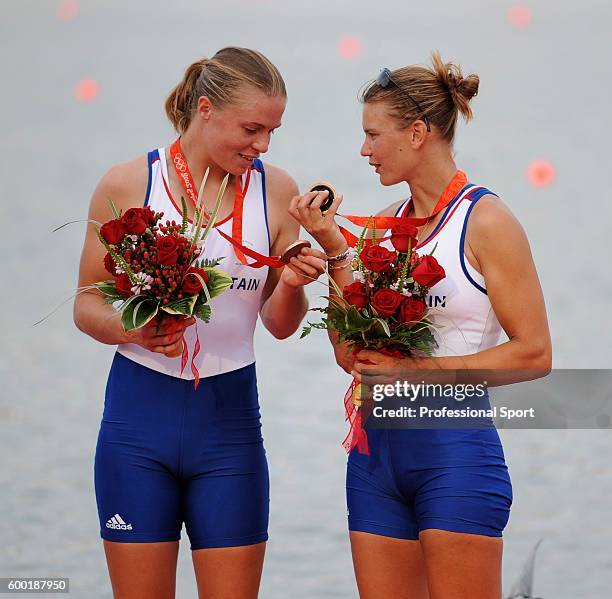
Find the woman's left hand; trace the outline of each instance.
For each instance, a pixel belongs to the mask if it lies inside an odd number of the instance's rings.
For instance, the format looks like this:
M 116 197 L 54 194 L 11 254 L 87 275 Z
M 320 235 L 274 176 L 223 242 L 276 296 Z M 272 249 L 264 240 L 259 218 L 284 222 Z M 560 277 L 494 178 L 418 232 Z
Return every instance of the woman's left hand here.
M 298 256 L 292 258 L 282 271 L 280 279 L 283 283 L 291 287 L 296 288 L 307 285 L 315 280 L 325 272 L 326 264 L 326 256 L 322 251 L 312 248 L 303 248 Z

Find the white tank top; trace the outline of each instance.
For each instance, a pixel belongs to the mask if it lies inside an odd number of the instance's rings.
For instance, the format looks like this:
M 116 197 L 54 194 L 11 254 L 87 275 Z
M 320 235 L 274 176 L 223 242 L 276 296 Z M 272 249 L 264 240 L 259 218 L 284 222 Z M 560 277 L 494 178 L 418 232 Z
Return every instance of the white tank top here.
M 212 313 L 209 324 L 197 318 L 195 324 L 188 328 L 184 337 L 189 353 L 189 360 L 181 375 L 181 358 L 169 358 L 159 353 L 152 352 L 136 344 L 119 344 L 118 352 L 130 359 L 154 370 L 176 377 L 187 379 L 194 379 L 190 366 L 196 340 L 196 326 L 201 348 L 194 362 L 201 377 L 207 377 L 238 369 L 254 362 L 253 337 L 260 307 L 262 293 L 268 273 L 268 267 L 252 268 L 241 264 L 235 255 L 233 246 L 213 228 L 206 239 L 203 253 L 200 258 L 222 258 L 219 267 L 232 277 L 234 283 L 223 294 L 212 299 Z M 260 160 L 256 160 L 251 168 L 250 177 L 242 176 L 242 186 L 248 185 L 244 201 L 242 233 L 244 246 L 269 256 L 270 242 L 267 217 L 264 167 Z M 181 221 L 180 203 L 170 195 L 165 149 L 160 148 L 149 153 L 149 180 L 145 203 L 156 211 L 165 213 L 161 221 L 170 220 Z M 232 218 L 218 222 L 217 227 L 228 235 L 232 234 Z
M 483 276 L 470 265 L 464 253 L 464 247 L 467 224 L 471 211 L 478 200 L 484 195 L 493 193 L 483 187 L 467 184 L 445 210 L 442 218 L 426 239 L 415 248 L 419 255 L 430 254 L 435 247 L 434 256 L 443 267 L 447 277 L 431 288 L 427 297 L 430 319 L 433 321 L 438 348 L 434 351 L 434 355 L 444 356 L 472 354 L 494 346 L 498 344 L 501 328 L 488 297 Z M 407 213 L 410 200 L 406 200 L 399 208 L 396 215 L 403 215 Z M 391 250 L 390 240 L 383 243 Z

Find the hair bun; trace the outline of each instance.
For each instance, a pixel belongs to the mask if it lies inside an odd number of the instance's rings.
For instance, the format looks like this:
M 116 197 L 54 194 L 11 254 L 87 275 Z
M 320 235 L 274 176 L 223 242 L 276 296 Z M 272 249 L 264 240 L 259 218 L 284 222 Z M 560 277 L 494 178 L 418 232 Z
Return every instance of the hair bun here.
M 459 89 L 463 83 L 464 79 L 462 75 L 455 76 L 452 72 L 449 72 L 448 80 L 449 86 L 451 86 L 455 88 L 455 89 Z
M 454 104 L 457 109 L 468 122 L 474 116 L 468 102 L 478 93 L 479 81 L 479 77 L 473 73 L 464 78 L 460 65 L 451 62 L 445 63 L 437 50 L 432 53 L 432 60 L 433 70 L 441 84 L 447 88 Z

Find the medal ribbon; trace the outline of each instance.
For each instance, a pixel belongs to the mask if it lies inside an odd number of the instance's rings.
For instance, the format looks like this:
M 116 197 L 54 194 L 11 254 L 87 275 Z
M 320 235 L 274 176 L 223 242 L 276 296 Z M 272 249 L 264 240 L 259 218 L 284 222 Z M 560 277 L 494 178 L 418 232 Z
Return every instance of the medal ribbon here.
M 216 230 L 220 235 L 232 244 L 236 256 L 241 264 L 254 268 L 259 268 L 266 266 L 277 268 L 285 267 L 285 263 L 280 261 L 280 256 L 267 256 L 246 247 L 243 243 L 243 222 L 244 202 L 250 181 L 252 167 L 247 171 L 247 175 L 244 188 L 243 189 L 237 176 L 232 219 L 232 236 L 228 235 L 219 229 Z M 186 193 L 194 205 L 197 205 L 197 198 L 196 187 L 188 165 L 180 147 L 180 138 L 177 138 L 170 147 L 171 158 L 176 172 Z M 249 263 L 246 256 L 254 258 L 255 262 Z M 204 212 L 208 218 L 208 213 Z
M 368 217 L 337 214 L 354 224 L 363 227 L 367 226 L 372 229 L 383 230 L 392 229 L 395 225 L 402 224 L 408 224 L 418 227 L 425 225 L 429 222 L 450 204 L 467 184 L 467 176 L 463 171 L 458 170 L 442 193 L 436 204 L 432 213 L 426 217 L 406 217 L 376 216 Z M 360 239 L 345 228 L 340 226 L 340 230 L 344 237 L 350 247 L 356 247 Z M 372 240 L 364 238 L 363 242 L 366 247 L 372 245 Z M 377 243 L 391 238 L 390 237 L 378 238 Z

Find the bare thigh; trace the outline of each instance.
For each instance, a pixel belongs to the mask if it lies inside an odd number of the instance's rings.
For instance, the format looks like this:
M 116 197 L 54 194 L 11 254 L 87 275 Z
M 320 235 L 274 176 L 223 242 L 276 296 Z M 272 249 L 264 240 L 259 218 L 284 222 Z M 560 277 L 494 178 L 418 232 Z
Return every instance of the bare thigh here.
M 501 599 L 501 573 L 503 542 L 502 537 L 491 537 L 480 535 L 450 532 L 436 529 L 428 529 L 420 532 L 420 540 L 424 556 L 431 599 Z
M 146 543 L 124 543 L 112 542 L 104 540 L 104 548 L 113 590 L 114 599 L 174 599 L 175 595 L 177 561 L 179 545 L 178 541 L 168 542 Z
M 200 599 L 256 599 L 258 595 L 264 559 L 266 542 L 240 547 L 233 547 L 192 550 L 192 556 L 198 589 L 198 595 Z
M 361 599 L 415 599 L 429 599 L 423 555 L 420 542 L 393 538 L 362 532 L 351 532 L 350 537 L 353 561 L 359 593 Z

